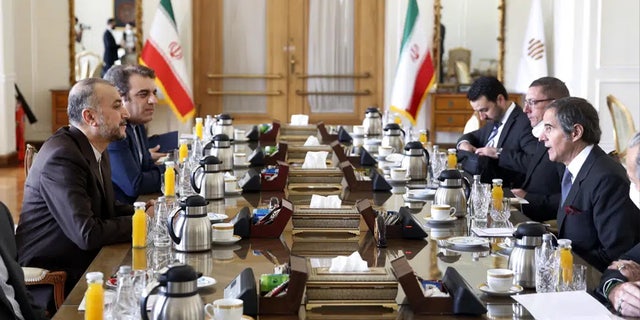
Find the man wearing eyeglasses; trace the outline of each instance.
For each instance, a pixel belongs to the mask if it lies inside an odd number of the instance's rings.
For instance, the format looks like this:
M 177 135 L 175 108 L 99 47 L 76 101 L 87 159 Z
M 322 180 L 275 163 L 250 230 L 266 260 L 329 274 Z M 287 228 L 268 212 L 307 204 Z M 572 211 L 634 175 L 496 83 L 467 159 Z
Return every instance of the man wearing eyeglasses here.
M 525 179 L 525 170 L 515 170 L 511 168 L 525 168 L 529 159 L 536 149 L 537 142 L 531 131 L 531 125 L 525 114 L 520 107 L 513 102 L 508 100 L 508 95 L 502 83 L 493 77 L 481 77 L 474 82 L 468 92 L 467 96 L 474 111 L 478 113 L 481 120 L 489 120 L 486 125 L 479 129 L 463 135 L 458 141 L 457 146 L 459 159 L 465 171 L 474 174 L 481 174 L 481 181 L 487 183 L 494 178 L 503 178 L 503 185 L 509 188 L 520 187 Z
M 533 220 L 542 221 L 555 219 L 560 199 L 561 187 L 561 180 L 564 170 L 564 164 L 550 161 L 544 142 L 538 142 L 536 151 L 525 168 L 511 168 L 526 173 L 526 178 L 521 188 L 511 190 L 515 196 L 526 199 L 529 203 L 522 205 L 523 213 Z M 569 90 L 561 80 L 553 77 L 542 77 L 532 82 L 525 97 L 524 110 L 531 124 L 533 137 L 539 138 L 545 127 L 542 121 L 545 107 L 557 99 L 569 96 Z

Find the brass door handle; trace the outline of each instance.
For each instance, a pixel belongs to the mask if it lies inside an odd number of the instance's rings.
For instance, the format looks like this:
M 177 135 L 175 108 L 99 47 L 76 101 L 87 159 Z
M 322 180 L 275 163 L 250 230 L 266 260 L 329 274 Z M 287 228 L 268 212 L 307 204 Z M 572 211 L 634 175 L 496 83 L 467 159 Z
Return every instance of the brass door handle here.
M 293 74 L 295 73 L 295 67 L 296 63 L 295 56 L 292 54 L 290 57 L 289 64 L 290 62 L 290 73 Z

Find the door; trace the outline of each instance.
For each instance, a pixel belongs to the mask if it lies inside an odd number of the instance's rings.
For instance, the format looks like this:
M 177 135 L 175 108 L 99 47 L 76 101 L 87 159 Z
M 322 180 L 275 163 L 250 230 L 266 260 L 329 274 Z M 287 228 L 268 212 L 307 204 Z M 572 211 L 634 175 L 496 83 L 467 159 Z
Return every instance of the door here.
M 360 122 L 367 106 L 383 106 L 383 65 L 384 1 L 358 0 L 194 0 L 194 91 L 199 115 L 231 113 L 237 123 L 262 123 L 277 119 L 284 123 L 289 121 L 292 114 L 306 114 L 310 116 L 310 123 L 321 121 L 331 124 L 354 124 Z

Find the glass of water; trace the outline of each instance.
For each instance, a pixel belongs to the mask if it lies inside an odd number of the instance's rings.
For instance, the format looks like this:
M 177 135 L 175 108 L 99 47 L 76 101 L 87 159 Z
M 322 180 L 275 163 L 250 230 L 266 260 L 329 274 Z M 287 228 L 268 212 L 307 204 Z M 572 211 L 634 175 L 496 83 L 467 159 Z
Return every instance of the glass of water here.
M 546 252 L 540 247 L 536 247 L 535 250 L 536 275 L 535 280 L 537 293 L 555 292 L 558 285 L 559 262 L 557 256 L 552 253 Z

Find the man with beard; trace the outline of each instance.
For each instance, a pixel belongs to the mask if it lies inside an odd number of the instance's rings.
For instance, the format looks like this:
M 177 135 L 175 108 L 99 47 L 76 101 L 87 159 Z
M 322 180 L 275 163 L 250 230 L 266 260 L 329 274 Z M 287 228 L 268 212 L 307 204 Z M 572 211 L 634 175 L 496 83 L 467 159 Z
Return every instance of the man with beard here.
M 126 131 L 126 139 L 112 142 L 107 148 L 112 166 L 112 179 L 116 200 L 132 204 L 142 194 L 160 193 L 162 171 L 164 173 L 164 166 L 156 165 L 155 161 L 163 154 L 157 152 L 160 146 L 150 148 L 145 125 L 151 121 L 158 101 L 156 94 L 155 75 L 154 71 L 144 66 L 138 65 L 129 66 L 113 66 L 103 78 L 113 83 L 117 90 L 124 106 L 130 115 L 127 120 Z
M 62 270 L 68 272 L 65 287 L 66 295 L 72 289 L 102 247 L 106 245 L 131 241 L 133 207 L 114 200 L 109 157 L 105 150 L 110 142 L 125 138 L 126 120 L 130 117 L 115 88 L 108 81 L 96 78 L 89 78 L 76 83 L 70 91 L 67 110 L 70 125 L 61 128 L 46 141 L 34 161 L 25 182 L 22 210 L 16 234 L 19 262 L 22 266 L 37 267 L 52 270 Z M 37 302 L 41 301 L 39 293 L 33 292 Z

